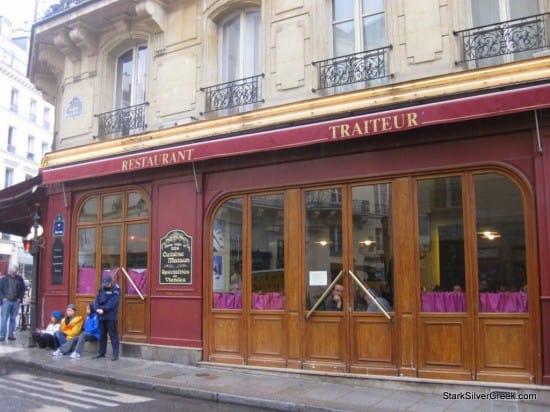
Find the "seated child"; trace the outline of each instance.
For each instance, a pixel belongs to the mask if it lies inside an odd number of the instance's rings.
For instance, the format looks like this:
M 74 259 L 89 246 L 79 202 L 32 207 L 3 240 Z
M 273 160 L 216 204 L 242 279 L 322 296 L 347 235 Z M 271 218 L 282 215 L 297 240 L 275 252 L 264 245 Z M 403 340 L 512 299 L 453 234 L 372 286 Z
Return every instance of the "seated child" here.
M 36 331 L 32 332 L 32 338 L 35 343 L 41 348 L 55 348 L 55 342 L 53 336 L 54 332 L 58 331 L 60 327 L 60 323 L 62 316 L 61 312 L 57 310 L 54 310 L 51 315 L 51 320 L 45 329 L 36 328 Z
M 73 304 L 69 304 L 66 309 L 66 316 L 61 321 L 60 329 L 54 333 L 54 339 L 58 347 L 58 349 L 52 353 L 52 356 L 61 356 L 70 351 L 72 347 L 72 343 L 70 343 L 73 339 L 77 338 L 81 331 L 83 322 L 82 316 L 76 315 L 76 306 Z M 75 344 L 76 340 L 74 340 Z
M 92 304 L 87 304 L 87 317 L 84 324 L 84 328 L 82 333 L 78 337 L 75 351 L 69 356 L 73 359 L 79 359 L 82 353 L 86 341 L 98 341 L 100 337 L 99 324 L 99 319 L 98 314 L 94 311 L 92 311 Z

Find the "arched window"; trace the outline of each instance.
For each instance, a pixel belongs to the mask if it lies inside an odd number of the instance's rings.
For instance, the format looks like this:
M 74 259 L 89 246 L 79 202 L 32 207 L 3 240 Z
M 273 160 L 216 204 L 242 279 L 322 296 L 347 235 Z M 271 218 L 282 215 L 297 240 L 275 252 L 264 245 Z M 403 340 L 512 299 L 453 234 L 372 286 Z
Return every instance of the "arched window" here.
M 95 294 L 98 288 L 101 276 L 108 274 L 115 274 L 115 270 L 120 268 L 119 279 L 119 285 L 124 286 L 123 293 L 127 295 L 147 294 L 147 287 L 149 244 L 149 211 L 148 200 L 144 194 L 134 189 L 122 192 L 99 194 L 88 198 L 82 205 L 78 213 L 76 229 L 78 242 L 77 246 L 78 266 L 76 286 L 76 294 Z

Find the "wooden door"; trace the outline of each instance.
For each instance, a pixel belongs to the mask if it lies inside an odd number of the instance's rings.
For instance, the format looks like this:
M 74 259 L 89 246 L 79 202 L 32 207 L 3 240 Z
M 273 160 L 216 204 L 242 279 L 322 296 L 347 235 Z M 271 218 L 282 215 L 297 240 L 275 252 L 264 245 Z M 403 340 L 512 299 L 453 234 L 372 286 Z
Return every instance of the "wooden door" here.
M 391 321 L 393 310 L 393 285 L 391 219 L 391 183 L 347 186 L 304 191 L 305 216 L 306 318 L 304 329 L 304 368 L 330 371 L 385 374 L 395 375 L 397 371 L 395 360 L 394 327 Z
M 71 263 L 77 268 L 72 293 L 79 309 L 84 311 L 86 304 L 93 301 L 100 286 L 102 277 L 108 275 L 112 276 L 120 289 L 121 296 L 119 307 L 119 333 L 122 340 L 142 342 L 147 341 L 149 330 L 149 303 L 147 298 L 149 266 L 149 203 L 147 195 L 136 187 L 130 189 L 100 193 L 96 193 L 83 198 L 77 210 L 76 237 L 78 241 L 75 245 L 77 259 Z

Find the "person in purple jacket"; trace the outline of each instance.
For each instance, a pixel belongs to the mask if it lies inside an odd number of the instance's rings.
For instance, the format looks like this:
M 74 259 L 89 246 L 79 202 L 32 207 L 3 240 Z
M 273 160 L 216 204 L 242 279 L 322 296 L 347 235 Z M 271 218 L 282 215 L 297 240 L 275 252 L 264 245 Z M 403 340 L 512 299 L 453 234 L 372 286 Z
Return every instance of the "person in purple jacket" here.
M 83 331 L 78 337 L 75 350 L 71 353 L 70 357 L 73 359 L 80 359 L 85 343 L 89 341 L 97 341 L 100 339 L 99 324 L 99 319 L 98 314 L 92 309 L 92 305 L 91 303 L 87 305 L 87 317 L 85 321 Z

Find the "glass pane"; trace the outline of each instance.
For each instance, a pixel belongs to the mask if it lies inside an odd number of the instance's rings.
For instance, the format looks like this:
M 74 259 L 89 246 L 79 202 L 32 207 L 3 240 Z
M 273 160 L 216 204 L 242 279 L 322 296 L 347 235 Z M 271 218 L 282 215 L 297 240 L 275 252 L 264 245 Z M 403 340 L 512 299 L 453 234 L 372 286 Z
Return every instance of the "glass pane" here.
M 422 312 L 466 312 L 465 280 L 464 235 L 461 178 L 456 176 L 441 178 L 419 180 L 417 184 L 420 270 L 422 294 Z
M 83 228 L 78 230 L 78 263 L 77 286 L 77 294 L 93 294 L 97 292 L 96 281 L 96 228 Z
M 256 196 L 252 198 L 252 227 L 252 243 L 251 247 L 252 265 L 251 275 L 252 309 L 276 310 L 284 308 L 284 197 L 281 193 L 276 195 Z
M 526 258 L 524 216 L 524 210 L 522 196 L 516 185 L 506 177 L 495 174 L 483 174 L 474 176 L 475 192 L 478 268 L 480 299 L 480 312 L 527 312 L 527 293 Z
M 94 197 L 85 202 L 80 212 L 79 219 L 79 223 L 91 222 L 95 222 L 97 220 L 98 206 L 98 198 Z
M 353 258 L 354 265 L 353 272 L 377 300 L 380 305 L 387 311 L 392 310 L 394 300 L 393 293 L 393 271 L 392 264 L 393 260 L 391 212 L 391 184 L 386 184 L 373 185 L 356 187 L 352 189 Z M 379 308 L 357 283 L 353 282 L 354 309 L 362 311 L 379 312 Z
M 103 203 L 102 220 L 106 220 L 121 219 L 122 215 L 122 194 L 116 194 L 114 195 L 108 195 L 103 198 Z
M 240 78 L 241 63 L 240 58 L 241 39 L 240 38 L 240 14 L 227 21 L 222 28 L 222 80 L 223 82 L 236 80 Z
M 246 18 L 245 43 L 244 50 L 244 70 L 243 77 L 257 75 L 261 73 L 260 64 L 260 13 L 256 11 L 247 13 Z
M 242 309 L 242 303 L 242 213 L 243 203 L 241 198 L 235 198 L 227 201 L 219 208 L 214 220 L 212 240 L 213 250 L 213 272 L 212 276 L 213 288 L 213 308 L 224 309 Z
M 117 108 L 123 108 L 131 105 L 132 92 L 133 64 L 133 49 L 123 54 L 118 60 L 117 69 L 117 96 L 116 100 Z
M 128 206 L 127 217 L 147 217 L 149 212 L 148 205 L 146 200 L 141 193 L 137 192 L 129 192 L 128 195 Z
M 146 222 L 139 224 L 128 224 L 127 231 L 126 269 L 132 282 L 126 280 L 126 293 L 132 295 L 138 295 L 137 289 L 143 295 L 147 295 L 147 275 L 148 247 L 148 230 L 149 226 Z
M 121 230 L 120 226 L 102 227 L 101 250 L 101 264 L 102 276 L 106 274 L 110 274 L 112 270 L 121 266 Z
M 370 50 L 386 46 L 385 25 L 385 18 L 384 14 L 378 14 L 376 15 L 370 16 L 363 19 L 363 50 Z
M 363 14 L 371 14 L 381 12 L 385 11 L 384 10 L 384 1 L 382 0 L 363 0 L 362 3 L 362 10 Z
M 136 85 L 136 91 L 135 102 L 132 104 L 140 104 L 145 102 L 146 93 L 147 71 L 147 47 L 141 46 L 138 50 L 137 74 Z
M 334 57 L 336 57 L 354 53 L 356 52 L 355 47 L 355 30 L 353 22 L 347 22 L 345 23 L 340 23 L 333 25 L 333 37 Z
M 509 0 L 510 14 L 510 19 L 520 18 L 535 15 L 539 13 L 539 0 Z
M 332 4 L 333 14 L 333 21 L 337 21 L 345 19 L 353 19 L 354 15 L 354 6 L 355 0 L 333 0 Z
M 325 190 L 305 192 L 305 211 L 306 225 L 305 229 L 306 253 L 306 301 L 307 309 L 311 309 L 321 297 L 326 289 L 343 269 L 342 258 L 342 206 L 341 189 L 329 189 Z M 342 284 L 338 284 L 317 308 L 317 310 L 343 310 L 345 304 Z
M 472 0 L 471 4 L 472 10 L 472 23 L 474 27 L 495 23 L 499 22 L 501 20 L 500 13 L 500 8 L 499 6 L 500 0 Z

